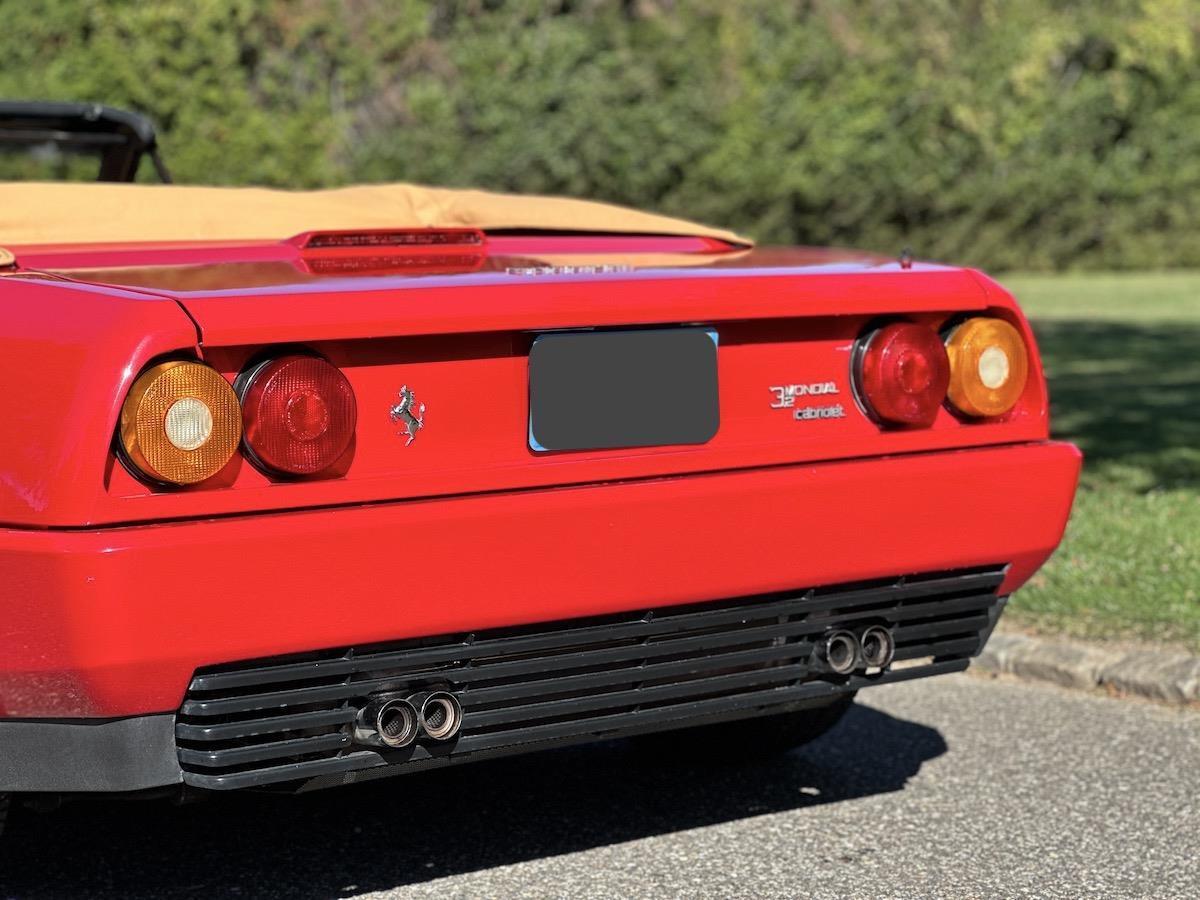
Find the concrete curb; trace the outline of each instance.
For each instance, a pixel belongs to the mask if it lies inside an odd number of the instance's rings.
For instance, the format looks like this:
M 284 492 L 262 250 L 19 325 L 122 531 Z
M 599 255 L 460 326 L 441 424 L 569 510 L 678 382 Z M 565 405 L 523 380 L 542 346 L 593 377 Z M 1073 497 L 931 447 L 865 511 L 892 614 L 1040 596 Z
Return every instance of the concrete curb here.
M 986 672 L 1011 674 L 1019 677 L 1052 682 L 1065 687 L 1080 689 L 1105 689 L 1118 693 L 1138 696 L 1174 704 L 1200 703 L 1200 658 L 1183 653 L 1160 653 L 1143 650 L 1131 651 L 1073 642 L 1035 638 L 1017 634 L 993 634 L 981 655 L 974 661 L 973 668 Z

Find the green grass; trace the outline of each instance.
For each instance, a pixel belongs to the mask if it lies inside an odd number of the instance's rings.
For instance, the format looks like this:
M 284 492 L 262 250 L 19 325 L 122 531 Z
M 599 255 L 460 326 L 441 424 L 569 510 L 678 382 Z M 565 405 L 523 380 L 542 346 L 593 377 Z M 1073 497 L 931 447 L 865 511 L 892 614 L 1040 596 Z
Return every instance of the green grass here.
M 1086 457 L 1080 492 L 1063 545 L 1044 569 L 1014 597 L 1010 610 L 1018 625 L 1091 638 L 1133 638 L 1173 642 L 1200 651 L 1200 272 L 1056 276 L 1014 275 L 1001 280 L 1015 293 L 1033 321 L 1050 383 L 1054 434 L 1078 443 Z
M 1018 297 L 1029 315 L 1041 321 L 1071 319 L 1147 323 L 1183 322 L 1200 326 L 1200 271 L 1174 271 L 1160 273 L 1126 272 L 1055 275 L 1028 275 L 1014 274 L 1002 277 L 1001 282 Z

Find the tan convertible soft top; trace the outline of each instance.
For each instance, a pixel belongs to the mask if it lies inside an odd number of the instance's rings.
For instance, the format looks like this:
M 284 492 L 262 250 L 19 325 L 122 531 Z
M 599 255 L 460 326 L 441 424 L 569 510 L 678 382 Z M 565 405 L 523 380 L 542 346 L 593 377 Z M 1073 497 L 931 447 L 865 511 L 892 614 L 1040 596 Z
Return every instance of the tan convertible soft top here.
M 702 236 L 749 246 L 752 242 L 731 232 L 613 205 L 556 197 L 510 195 L 474 190 L 439 189 L 406 184 L 378 184 L 312 191 L 170 185 L 0 182 L 0 245 L 98 243 L 154 241 L 205 241 L 280 240 L 308 231 L 333 230 L 470 227 L 485 230 L 513 229 Z

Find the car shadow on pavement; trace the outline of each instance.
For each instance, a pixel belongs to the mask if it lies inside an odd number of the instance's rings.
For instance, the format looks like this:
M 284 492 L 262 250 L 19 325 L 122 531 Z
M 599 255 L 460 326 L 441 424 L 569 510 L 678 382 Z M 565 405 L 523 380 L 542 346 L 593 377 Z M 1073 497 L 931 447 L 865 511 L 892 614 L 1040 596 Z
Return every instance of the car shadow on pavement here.
M 616 741 L 470 765 L 299 796 L 238 795 L 180 807 L 162 801 L 134 802 L 96 799 L 69 803 L 50 813 L 23 811 L 0 842 L 0 897 L 198 897 L 216 896 L 322 898 L 356 894 L 749 817 L 901 790 L 922 765 L 948 749 L 939 731 L 858 704 L 829 734 L 802 749 L 768 760 L 697 764 L 681 756 L 652 756 L 637 742 Z

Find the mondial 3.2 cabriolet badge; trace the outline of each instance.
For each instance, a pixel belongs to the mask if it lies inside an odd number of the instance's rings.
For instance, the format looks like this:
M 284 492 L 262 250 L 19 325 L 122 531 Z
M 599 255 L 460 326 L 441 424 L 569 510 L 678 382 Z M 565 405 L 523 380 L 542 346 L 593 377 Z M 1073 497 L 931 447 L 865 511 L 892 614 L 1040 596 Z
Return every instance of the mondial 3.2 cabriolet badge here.
M 399 393 L 399 402 L 390 408 L 390 417 L 393 422 L 404 426 L 404 430 L 398 433 L 407 436 L 406 447 L 413 443 L 418 433 L 424 426 L 425 404 L 416 400 L 413 391 L 404 384 Z
M 846 415 L 844 405 L 840 403 L 821 405 L 797 405 L 806 400 L 816 400 L 841 394 L 836 381 L 827 381 L 770 386 L 769 390 L 776 396 L 770 405 L 772 409 L 793 409 L 793 418 L 798 421 L 808 421 L 818 419 L 844 418 Z

